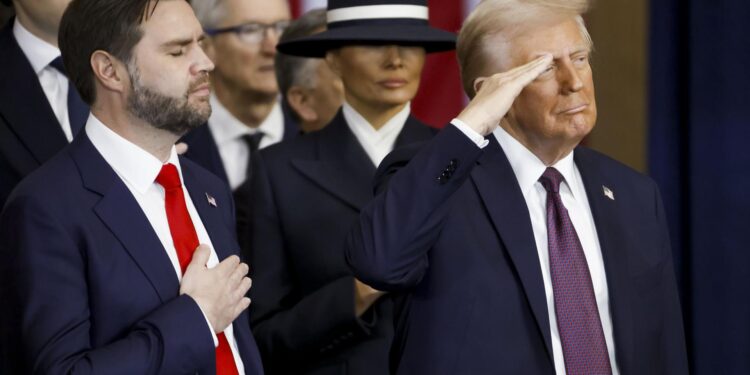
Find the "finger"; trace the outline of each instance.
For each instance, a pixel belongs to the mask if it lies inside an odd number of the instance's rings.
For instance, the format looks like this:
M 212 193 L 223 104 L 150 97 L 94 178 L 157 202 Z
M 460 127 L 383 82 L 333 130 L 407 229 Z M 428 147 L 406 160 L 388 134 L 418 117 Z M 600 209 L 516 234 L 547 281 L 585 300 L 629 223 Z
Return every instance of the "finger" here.
M 479 92 L 482 87 L 483 83 L 487 80 L 487 77 L 479 77 L 475 79 L 473 84 L 474 92 L 477 93 Z
M 251 303 L 251 302 L 250 298 L 244 297 L 236 304 L 234 308 L 232 320 L 236 319 L 242 312 L 248 308 Z
M 544 55 L 538 63 L 530 66 L 529 69 L 525 70 L 521 73 L 519 75 L 517 79 L 525 86 L 532 81 L 539 77 L 549 66 L 552 61 L 552 55 Z
M 223 260 L 217 265 L 215 269 L 222 274 L 227 276 L 231 274 L 235 269 L 239 265 L 240 261 L 239 257 L 235 255 L 231 255 Z
M 182 155 L 186 153 L 188 149 L 188 145 L 184 142 L 180 142 L 175 145 L 176 154 L 177 153 L 178 155 Z
M 514 68 L 506 72 L 501 74 L 511 79 L 517 77 L 526 73 L 540 68 L 541 67 L 546 67 L 552 62 L 553 56 L 550 54 L 545 54 L 523 65 Z
M 246 264 L 240 263 L 234 269 L 229 277 L 230 285 L 232 287 L 236 287 L 242 280 L 247 274 L 248 268 Z
M 241 281 L 238 291 L 239 291 L 241 296 L 245 296 L 249 290 L 251 286 L 252 282 L 250 278 L 244 277 Z

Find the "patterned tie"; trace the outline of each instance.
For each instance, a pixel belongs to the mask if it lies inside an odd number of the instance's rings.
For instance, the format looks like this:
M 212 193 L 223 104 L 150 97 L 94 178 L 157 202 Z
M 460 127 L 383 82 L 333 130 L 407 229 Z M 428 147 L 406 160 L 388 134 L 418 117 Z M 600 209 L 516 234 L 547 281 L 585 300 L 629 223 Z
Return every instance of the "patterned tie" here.
M 172 164 L 165 164 L 162 168 L 155 181 L 165 188 L 165 207 L 170 231 L 178 257 L 182 273 L 184 273 L 192 258 L 194 252 L 199 244 L 199 240 L 187 208 L 180 178 L 176 167 Z M 217 333 L 219 345 L 216 349 L 216 357 L 217 375 L 237 375 L 238 371 L 228 341 L 223 333 Z
M 612 374 L 607 347 L 602 328 L 589 270 L 582 246 L 565 207 L 562 202 L 559 192 L 560 185 L 564 178 L 556 169 L 548 167 L 539 180 L 547 191 L 546 205 L 549 253 L 549 259 L 557 323 L 563 351 L 566 371 L 568 375 L 595 375 Z
M 89 114 L 89 108 L 79 95 L 72 81 L 69 80 L 68 87 L 67 100 L 68 116 L 73 136 L 76 136 L 84 126 Z M 58 57 L 49 64 L 67 77 L 68 77 L 61 57 Z

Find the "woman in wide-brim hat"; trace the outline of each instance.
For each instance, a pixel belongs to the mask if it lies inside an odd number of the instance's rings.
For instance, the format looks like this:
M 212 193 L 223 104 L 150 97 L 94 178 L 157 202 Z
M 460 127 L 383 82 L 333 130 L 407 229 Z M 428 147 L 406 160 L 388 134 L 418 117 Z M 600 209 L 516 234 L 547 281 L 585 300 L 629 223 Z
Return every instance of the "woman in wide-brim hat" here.
M 393 148 L 429 139 L 435 132 L 411 116 L 409 104 L 417 93 L 426 53 L 450 50 L 455 47 L 455 34 L 432 28 L 428 25 L 426 0 L 378 1 L 328 0 L 327 31 L 312 36 L 284 42 L 277 47 L 280 52 L 299 56 L 325 57 L 331 68 L 343 81 L 346 102 L 331 122 L 323 129 L 261 150 L 254 170 L 248 248 L 244 251 L 253 270 L 252 306 L 250 310 L 254 334 L 263 355 L 264 365 L 269 373 L 362 374 L 387 374 L 396 313 L 393 296 L 373 289 L 354 278 L 344 260 L 345 240 L 360 211 L 372 196 L 371 184 L 376 167 Z

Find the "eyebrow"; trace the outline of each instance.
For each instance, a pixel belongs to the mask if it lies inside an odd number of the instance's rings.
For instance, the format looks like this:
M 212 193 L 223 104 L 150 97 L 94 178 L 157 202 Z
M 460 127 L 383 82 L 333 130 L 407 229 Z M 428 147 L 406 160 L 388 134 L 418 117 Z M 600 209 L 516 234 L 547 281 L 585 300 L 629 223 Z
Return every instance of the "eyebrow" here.
M 190 37 L 191 38 L 187 38 L 172 40 L 162 44 L 162 48 L 168 48 L 178 46 L 182 47 L 190 44 L 194 42 L 194 38 Z M 206 37 L 203 33 L 197 38 L 197 42 L 199 42 L 203 41 Z

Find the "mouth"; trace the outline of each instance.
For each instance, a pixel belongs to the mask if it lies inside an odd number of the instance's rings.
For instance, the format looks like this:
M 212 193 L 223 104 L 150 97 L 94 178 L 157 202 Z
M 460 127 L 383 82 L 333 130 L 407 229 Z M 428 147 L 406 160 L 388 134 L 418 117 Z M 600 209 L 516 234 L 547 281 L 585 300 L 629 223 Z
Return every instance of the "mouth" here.
M 193 95 L 200 97 L 206 97 L 210 95 L 210 84 L 206 83 L 204 83 L 194 88 L 190 93 Z
M 395 78 L 393 79 L 389 79 L 383 80 L 378 82 L 378 84 L 386 88 L 391 89 L 397 89 L 407 85 L 408 81 L 404 79 L 399 79 Z
M 585 104 L 577 105 L 560 111 L 559 114 L 564 115 L 571 115 L 583 112 L 587 109 L 588 105 L 586 102 Z
M 258 68 L 259 71 L 262 72 L 270 72 L 275 73 L 274 66 L 275 65 L 271 64 L 269 65 L 263 65 Z

